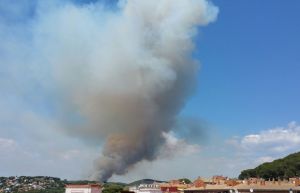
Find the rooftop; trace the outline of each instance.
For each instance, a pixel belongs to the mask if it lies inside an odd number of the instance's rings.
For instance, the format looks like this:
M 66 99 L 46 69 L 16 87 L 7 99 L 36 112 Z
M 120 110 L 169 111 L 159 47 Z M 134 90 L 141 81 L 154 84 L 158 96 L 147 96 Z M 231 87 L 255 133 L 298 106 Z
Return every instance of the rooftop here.
M 248 190 L 252 189 L 253 190 L 273 190 L 275 191 L 286 190 L 284 191 L 292 189 L 293 190 L 300 190 L 300 186 L 295 186 L 295 184 L 290 182 L 277 182 L 275 183 L 271 181 L 266 181 L 265 184 L 256 183 L 247 184 L 249 183 L 241 183 L 234 186 L 229 186 L 225 184 L 208 184 L 204 187 L 191 187 L 185 190 L 188 190 L 186 191 L 199 190 Z

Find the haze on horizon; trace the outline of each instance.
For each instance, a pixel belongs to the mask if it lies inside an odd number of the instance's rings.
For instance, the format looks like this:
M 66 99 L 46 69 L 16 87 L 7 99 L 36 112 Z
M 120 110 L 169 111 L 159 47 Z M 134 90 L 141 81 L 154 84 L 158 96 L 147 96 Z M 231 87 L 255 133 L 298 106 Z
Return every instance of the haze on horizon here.
M 182 177 L 210 176 L 220 174 L 236 177 L 241 170 L 299 151 L 300 147 L 299 103 L 300 93 L 299 87 L 300 77 L 299 53 L 300 47 L 299 2 L 292 0 L 287 3 L 275 0 L 241 2 L 237 0 L 210 0 L 138 1 L 77 0 L 51 1 L 30 0 L 18 1 L 1 0 L 0 5 L 0 78 L 0 173 L 5 176 L 16 175 L 46 175 L 72 179 L 91 179 L 129 182 L 140 178 L 151 178 L 164 180 Z

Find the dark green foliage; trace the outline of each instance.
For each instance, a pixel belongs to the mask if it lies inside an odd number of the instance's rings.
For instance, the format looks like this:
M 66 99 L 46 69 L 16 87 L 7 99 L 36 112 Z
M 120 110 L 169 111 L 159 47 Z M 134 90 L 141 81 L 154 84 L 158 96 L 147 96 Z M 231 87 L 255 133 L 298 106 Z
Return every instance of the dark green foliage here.
M 102 192 L 105 193 L 119 193 L 124 189 L 125 185 L 126 184 L 118 183 L 105 183 L 103 186 L 104 188 Z
M 282 159 L 278 159 L 268 163 L 264 163 L 253 169 L 249 169 L 242 171 L 240 175 L 239 174 L 239 179 L 245 179 L 251 177 L 258 177 L 266 179 L 276 179 L 274 180 L 283 179 L 287 179 L 291 177 L 300 177 L 300 152 L 292 154 L 291 154 Z
M 185 184 L 189 184 L 192 183 L 191 180 L 190 180 L 186 178 L 181 178 L 183 179 L 179 179 L 179 181 L 185 183 Z
M 82 185 L 91 184 L 95 184 L 100 183 L 98 181 L 94 181 L 82 180 L 79 180 L 75 181 L 67 181 L 66 185 L 67 184 L 84 184 Z
M 34 190 L 26 191 L 26 193 L 64 193 L 65 191 L 65 189 L 63 188 L 57 188 L 55 189 L 38 190 Z M 18 193 L 24 193 L 22 192 L 15 192 Z

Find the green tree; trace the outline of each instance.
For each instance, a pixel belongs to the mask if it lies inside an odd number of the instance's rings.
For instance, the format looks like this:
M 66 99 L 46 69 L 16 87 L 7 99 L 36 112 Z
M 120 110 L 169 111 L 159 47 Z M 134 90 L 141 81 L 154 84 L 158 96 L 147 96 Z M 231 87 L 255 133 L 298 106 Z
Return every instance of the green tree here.
M 192 183 L 190 179 L 184 178 L 180 179 L 179 180 L 179 181 L 185 183 L 185 184 L 189 184 Z
M 105 193 L 119 193 L 124 189 L 124 185 L 119 184 L 115 183 L 106 183 L 105 185 L 104 183 L 104 188 L 102 192 Z

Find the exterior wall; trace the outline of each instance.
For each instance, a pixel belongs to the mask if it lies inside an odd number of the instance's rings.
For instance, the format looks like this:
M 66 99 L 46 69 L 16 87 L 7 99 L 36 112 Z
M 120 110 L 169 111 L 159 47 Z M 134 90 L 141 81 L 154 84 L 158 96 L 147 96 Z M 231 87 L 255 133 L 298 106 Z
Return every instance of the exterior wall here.
M 100 193 L 102 192 L 100 188 L 93 187 L 91 188 L 66 188 L 65 193 Z
M 141 190 L 139 190 L 135 193 L 162 193 L 162 191 L 157 189 L 145 189 Z
M 66 188 L 66 189 L 65 193 L 91 193 L 91 189 L 89 188 Z
M 141 184 L 141 185 L 137 187 L 133 186 L 134 187 L 129 187 L 129 191 L 132 191 L 136 193 L 162 193 L 162 192 L 158 184 Z
M 180 192 L 177 187 L 173 186 L 171 187 L 161 187 L 162 192 L 165 193 L 175 193 Z
M 157 189 L 139 189 L 141 190 L 136 190 L 132 191 L 134 190 L 128 190 L 136 193 L 162 193 L 162 191 Z
M 131 186 L 130 188 L 129 186 L 129 191 L 133 192 L 137 192 L 138 190 L 139 189 L 135 186 Z
M 139 188 L 141 189 L 137 188 L 139 189 L 130 189 L 128 190 L 136 193 L 161 193 L 163 192 L 159 189 L 156 189 L 152 188 L 154 189 L 146 188 Z
M 91 193 L 102 193 L 102 189 L 100 188 L 92 187 L 91 189 Z

